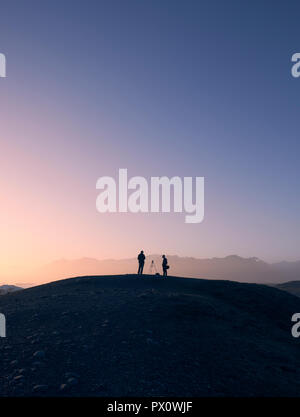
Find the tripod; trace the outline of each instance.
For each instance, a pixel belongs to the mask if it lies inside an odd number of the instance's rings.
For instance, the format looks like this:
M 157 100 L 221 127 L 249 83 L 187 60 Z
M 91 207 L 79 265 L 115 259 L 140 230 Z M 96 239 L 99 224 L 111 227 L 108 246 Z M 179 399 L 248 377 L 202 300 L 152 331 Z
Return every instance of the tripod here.
M 149 268 L 149 274 L 158 274 L 158 273 L 154 260 L 152 260 L 150 265 Z

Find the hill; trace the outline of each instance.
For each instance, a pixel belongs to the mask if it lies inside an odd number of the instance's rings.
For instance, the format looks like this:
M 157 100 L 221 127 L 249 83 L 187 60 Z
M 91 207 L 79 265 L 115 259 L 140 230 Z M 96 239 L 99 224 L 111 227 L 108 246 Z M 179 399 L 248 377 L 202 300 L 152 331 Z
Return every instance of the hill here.
M 290 281 L 285 283 L 276 285 L 276 287 L 284 291 L 290 292 L 289 293 L 297 296 L 300 297 L 300 281 Z
M 7 338 L 0 339 L 0 396 L 7 396 L 180 396 L 300 396 L 300 370 L 299 341 L 291 336 L 291 315 L 300 311 L 300 299 L 276 288 L 261 285 L 222 281 L 171 277 L 166 279 L 150 276 L 119 276 L 79 277 L 55 282 L 2 296 L 0 300 L 0 312 L 6 314 L 7 328 Z

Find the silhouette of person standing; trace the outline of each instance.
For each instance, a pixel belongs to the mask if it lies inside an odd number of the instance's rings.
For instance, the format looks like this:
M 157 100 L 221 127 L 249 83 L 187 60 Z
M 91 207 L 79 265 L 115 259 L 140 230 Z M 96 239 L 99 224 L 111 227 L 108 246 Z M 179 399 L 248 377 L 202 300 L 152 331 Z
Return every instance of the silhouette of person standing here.
M 145 256 L 143 251 L 141 251 L 137 258 L 139 263 L 138 274 L 141 275 L 143 274 L 143 270 L 145 261 Z
M 162 255 L 163 260 L 162 265 L 163 272 L 163 276 L 167 276 L 167 270 L 169 269 L 168 262 L 168 261 L 165 255 Z

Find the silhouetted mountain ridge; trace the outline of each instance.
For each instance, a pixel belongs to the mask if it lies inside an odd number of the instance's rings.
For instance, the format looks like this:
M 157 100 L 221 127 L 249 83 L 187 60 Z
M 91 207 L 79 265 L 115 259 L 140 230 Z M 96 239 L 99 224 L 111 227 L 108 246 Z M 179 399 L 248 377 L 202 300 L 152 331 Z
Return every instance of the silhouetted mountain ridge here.
M 256 257 L 244 258 L 237 255 L 230 255 L 223 258 L 218 257 L 202 259 L 191 257 L 182 257 L 175 255 L 167 255 L 170 266 L 170 272 L 172 275 L 198 278 L 221 279 L 227 279 L 242 282 L 269 283 L 277 283 L 300 279 L 300 262 L 283 262 L 271 264 L 263 261 Z M 134 273 L 137 271 L 137 262 L 136 258 L 122 259 L 118 260 L 114 259 L 98 260 L 93 258 L 85 257 L 73 260 L 61 259 L 44 266 L 39 271 L 37 279 L 40 281 L 42 276 L 43 283 L 62 278 L 83 275 L 88 275 Z M 161 274 L 161 255 L 156 254 L 150 255 L 146 255 L 146 260 L 144 272 L 150 273 L 150 264 L 153 259 L 157 269 Z
M 1 285 L 0 288 L 0 295 L 2 295 L 13 292 L 17 291 L 22 290 L 22 288 L 18 286 L 12 285 L 8 285 L 4 284 L 6 285 Z

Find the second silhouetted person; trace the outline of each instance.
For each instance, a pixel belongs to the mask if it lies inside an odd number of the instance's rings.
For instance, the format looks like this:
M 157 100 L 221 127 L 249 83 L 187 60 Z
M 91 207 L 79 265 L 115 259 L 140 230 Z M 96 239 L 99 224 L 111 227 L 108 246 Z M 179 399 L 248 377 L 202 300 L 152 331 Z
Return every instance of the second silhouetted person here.
M 163 276 L 167 276 L 167 271 L 169 268 L 168 261 L 165 255 L 162 255 L 163 260 L 162 265 L 163 272 Z

